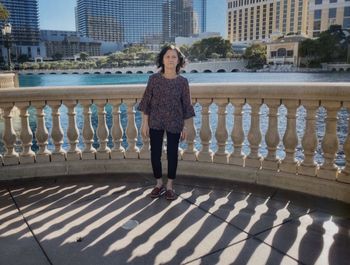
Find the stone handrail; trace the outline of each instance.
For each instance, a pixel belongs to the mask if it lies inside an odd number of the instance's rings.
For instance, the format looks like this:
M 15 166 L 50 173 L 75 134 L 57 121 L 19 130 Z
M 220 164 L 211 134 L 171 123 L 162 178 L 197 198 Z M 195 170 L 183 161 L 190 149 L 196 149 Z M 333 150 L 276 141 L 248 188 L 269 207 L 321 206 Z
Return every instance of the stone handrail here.
M 350 83 L 221 83 L 219 84 L 191 84 L 192 103 L 201 105 L 201 124 L 197 136 L 194 123 L 188 130 L 187 148 L 181 152 L 182 164 L 179 169 L 182 174 L 219 177 L 256 183 L 304 192 L 340 200 L 350 203 L 350 144 L 349 129 L 343 147 L 345 155 L 345 167 L 341 169 L 335 165 L 335 157 L 340 147 L 337 132 L 337 117 L 340 110 L 350 111 Z M 106 172 L 150 172 L 149 162 L 149 139 L 143 139 L 143 145 L 140 150 L 137 146 L 138 133 L 135 116 L 135 107 L 142 96 L 145 85 L 120 85 L 110 86 L 15 88 L 0 90 L 0 107 L 3 111 L 4 127 L 2 134 L 5 150 L 1 155 L 0 179 L 30 176 L 42 176 L 86 173 L 89 167 L 91 173 Z M 325 133 L 321 143 L 323 164 L 316 164 L 314 157 L 318 144 L 316 132 L 316 113 L 321 105 L 327 113 L 325 121 Z M 36 108 L 36 124 L 35 139 L 39 148 L 36 152 L 32 152 L 33 134 L 29 125 L 28 106 Z M 297 110 L 302 105 L 306 112 L 303 139 L 298 139 L 296 122 Z M 279 118 L 279 109 L 282 104 L 286 109 L 286 129 L 281 140 L 278 126 Z M 261 131 L 260 109 L 263 104 L 268 108 L 268 124 L 265 136 Z M 211 112 L 210 107 L 214 103 L 217 107 L 217 129 L 212 131 L 210 121 Z M 65 132 L 62 128 L 60 108 L 62 104 L 67 107 L 68 125 Z M 19 110 L 20 128 L 17 134 L 14 129 L 12 113 L 16 106 Z M 243 113 L 246 103 L 251 107 L 248 133 L 243 133 L 247 122 L 243 118 Z M 97 108 L 98 123 L 95 131 L 92 125 L 91 116 L 91 107 L 93 103 Z M 122 104 L 126 105 L 127 123 L 125 132 L 121 125 L 121 113 L 120 109 Z M 106 104 L 112 105 L 112 128 L 108 128 L 106 120 Z M 81 119 L 84 125 L 78 130 L 76 106 L 82 106 Z M 234 124 L 231 135 L 228 135 L 226 116 L 231 115 Z M 48 117 L 44 109 L 48 105 L 51 109 L 51 128 L 47 128 L 46 121 Z M 264 137 L 268 154 L 264 157 L 258 152 Z M 301 140 L 303 159 L 296 160 L 296 148 Z M 242 153 L 245 137 L 249 143 L 250 153 L 246 155 Z M 285 155 L 284 159 L 279 158 L 276 153 L 281 141 Z M 214 153 L 210 148 L 210 141 L 214 137 L 217 143 L 217 149 Z M 228 139 L 233 140 L 233 153 L 227 152 Z M 123 135 L 127 138 L 128 147 L 125 149 L 121 146 Z M 66 136 L 69 147 L 68 151 L 62 147 Z M 98 149 L 93 148 L 94 136 L 98 138 Z M 196 150 L 196 136 L 202 146 L 201 150 Z M 230 103 L 235 111 L 231 114 L 226 111 Z M 79 137 L 83 139 L 84 149 L 79 148 Z M 108 146 L 109 135 L 113 140 L 113 146 Z M 55 148 L 48 148 L 49 139 Z M 115 167 L 115 161 L 119 161 L 119 167 Z M 197 161 L 197 167 L 193 167 L 193 161 Z

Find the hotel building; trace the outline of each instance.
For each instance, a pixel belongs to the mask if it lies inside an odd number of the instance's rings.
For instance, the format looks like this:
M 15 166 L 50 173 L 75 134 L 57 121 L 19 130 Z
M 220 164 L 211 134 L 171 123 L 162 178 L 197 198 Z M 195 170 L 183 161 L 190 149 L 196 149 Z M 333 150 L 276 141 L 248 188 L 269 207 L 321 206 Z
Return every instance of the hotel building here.
M 327 30 L 332 25 L 341 25 L 343 29 L 350 29 L 350 0 L 310 0 L 309 7 L 309 28 L 308 37 L 315 37 L 319 36 L 320 32 Z
M 11 50 L 11 54 L 17 58 L 21 55 L 25 55 L 31 58 L 35 58 L 36 56 L 40 56 L 43 52 L 43 47 L 40 46 L 39 20 L 38 13 L 38 4 L 37 0 L 0 0 L 0 3 L 9 11 L 10 15 L 8 21 L 12 27 L 11 39 L 12 45 Z M 1 45 L 0 52 L 0 56 L 4 57 L 7 62 L 7 52 L 5 48 L 3 43 L 2 34 L 0 34 L 0 41 Z M 0 22 L 0 27 L 3 28 L 3 22 Z
M 285 34 L 292 33 L 306 35 L 307 33 L 308 0 L 228 0 L 227 3 L 228 7 L 227 12 L 228 34 L 228 38 L 231 42 L 246 43 L 250 43 L 258 40 L 263 41 L 267 40 L 274 34 L 287 35 Z

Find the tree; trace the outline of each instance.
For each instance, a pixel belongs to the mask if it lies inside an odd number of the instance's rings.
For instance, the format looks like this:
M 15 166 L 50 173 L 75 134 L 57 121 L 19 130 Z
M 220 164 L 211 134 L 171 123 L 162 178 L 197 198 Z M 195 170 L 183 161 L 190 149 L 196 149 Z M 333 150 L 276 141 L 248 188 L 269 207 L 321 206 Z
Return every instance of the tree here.
M 302 57 L 302 60 L 306 67 L 310 67 L 312 64 L 317 65 L 319 60 L 318 55 L 318 51 L 319 49 L 318 44 L 319 43 L 314 40 L 310 39 L 306 39 L 300 43 L 299 50 L 299 56 Z
M 55 60 L 59 61 L 60 60 L 63 58 L 63 55 L 59 53 L 56 53 L 52 55 L 52 59 Z
M 79 56 L 81 61 L 87 61 L 88 60 L 89 54 L 86 52 L 81 52 Z
M 6 21 L 9 17 L 10 15 L 8 11 L 3 5 L 3 4 L 0 3 L 0 20 L 2 21 Z
M 247 48 L 244 55 L 244 58 L 248 60 L 247 68 L 250 69 L 258 69 L 263 68 L 263 67 L 266 63 L 266 46 L 261 44 L 253 44 L 253 45 Z
M 226 58 L 226 57 L 228 53 L 232 53 L 232 48 L 230 42 L 227 40 L 225 40 L 221 37 L 214 37 L 210 38 L 207 38 L 200 41 L 196 42 L 190 47 L 189 52 L 189 57 L 190 59 L 205 60 L 211 57 L 214 53 L 218 54 L 220 58 Z

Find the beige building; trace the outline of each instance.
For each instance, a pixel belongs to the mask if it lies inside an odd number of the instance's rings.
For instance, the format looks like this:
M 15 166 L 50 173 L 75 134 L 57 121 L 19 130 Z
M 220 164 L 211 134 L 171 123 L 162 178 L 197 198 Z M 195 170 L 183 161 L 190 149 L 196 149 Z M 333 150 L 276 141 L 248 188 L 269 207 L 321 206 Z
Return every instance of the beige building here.
M 286 64 L 290 64 L 296 66 L 300 66 L 299 53 L 299 47 L 300 43 L 306 39 L 306 37 L 300 36 L 285 36 L 285 37 L 273 41 L 266 44 L 267 50 L 267 64 L 277 65 Z
M 228 37 L 231 42 L 242 42 L 249 43 L 257 40 L 262 41 L 268 40 L 272 34 L 284 34 L 293 33 L 306 35 L 307 33 L 308 0 L 228 0 L 227 18 L 228 28 Z
M 350 0 L 310 0 L 309 7 L 309 24 L 308 37 L 316 37 L 323 31 L 328 30 L 330 26 L 335 24 L 340 25 L 345 29 L 350 29 Z

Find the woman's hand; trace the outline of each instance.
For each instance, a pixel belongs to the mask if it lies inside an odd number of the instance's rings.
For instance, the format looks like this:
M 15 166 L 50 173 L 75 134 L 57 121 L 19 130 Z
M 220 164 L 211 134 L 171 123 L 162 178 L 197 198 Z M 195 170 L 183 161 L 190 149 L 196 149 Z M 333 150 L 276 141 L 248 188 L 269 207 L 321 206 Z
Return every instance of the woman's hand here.
M 142 137 L 147 138 L 149 137 L 149 127 L 148 123 L 142 123 L 141 131 L 142 135 Z
M 181 133 L 180 138 L 181 141 L 186 140 L 187 136 L 187 131 L 186 127 L 184 127 Z

